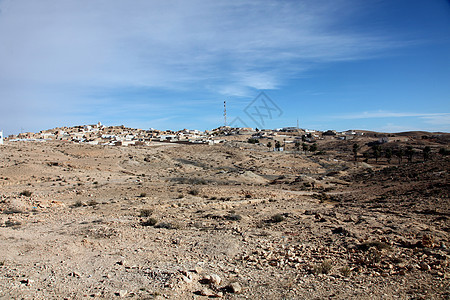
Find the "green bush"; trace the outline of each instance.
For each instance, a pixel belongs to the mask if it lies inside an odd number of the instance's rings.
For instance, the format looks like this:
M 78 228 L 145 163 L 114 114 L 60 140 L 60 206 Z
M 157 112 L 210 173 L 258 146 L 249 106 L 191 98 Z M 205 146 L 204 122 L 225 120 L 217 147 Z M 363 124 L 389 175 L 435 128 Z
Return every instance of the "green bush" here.
M 20 196 L 22 196 L 31 197 L 32 193 L 31 191 L 26 190 L 22 192 L 21 191 Z
M 153 211 L 152 209 L 141 209 L 140 212 L 139 216 L 142 217 L 150 217 L 152 215 Z
M 315 266 L 313 270 L 314 273 L 317 274 L 328 274 L 331 270 L 333 265 L 331 260 L 325 260 L 320 264 Z
M 154 218 L 150 218 L 146 220 L 141 222 L 141 225 L 144 226 L 154 226 L 156 225 L 158 221 Z
M 94 199 L 90 200 L 87 204 L 89 206 L 95 206 L 99 203 L 95 200 Z
M 238 221 L 242 219 L 242 216 L 237 214 L 233 214 L 226 216 L 226 219 L 233 221 Z
M 156 228 L 173 229 L 180 229 L 181 227 L 182 226 L 176 223 L 162 222 L 158 224 L 154 227 Z
M 188 192 L 190 195 L 194 195 L 195 196 L 199 195 L 199 191 L 197 189 L 193 189 Z
M 276 214 L 272 216 L 270 220 L 270 222 L 274 223 L 278 223 L 284 221 L 285 219 L 285 217 L 281 214 Z
M 79 207 L 83 206 L 83 203 L 79 200 L 75 202 L 72 206 L 73 207 Z

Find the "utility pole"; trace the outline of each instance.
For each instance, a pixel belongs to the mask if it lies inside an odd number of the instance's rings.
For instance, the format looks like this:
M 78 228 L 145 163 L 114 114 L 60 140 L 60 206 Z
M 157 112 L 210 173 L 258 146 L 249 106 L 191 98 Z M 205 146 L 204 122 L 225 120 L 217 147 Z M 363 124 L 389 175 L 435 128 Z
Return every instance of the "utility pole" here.
M 297 117 L 297 131 L 299 128 L 299 119 Z
M 227 124 L 227 118 L 226 105 L 226 101 L 224 101 L 224 125 L 226 128 Z

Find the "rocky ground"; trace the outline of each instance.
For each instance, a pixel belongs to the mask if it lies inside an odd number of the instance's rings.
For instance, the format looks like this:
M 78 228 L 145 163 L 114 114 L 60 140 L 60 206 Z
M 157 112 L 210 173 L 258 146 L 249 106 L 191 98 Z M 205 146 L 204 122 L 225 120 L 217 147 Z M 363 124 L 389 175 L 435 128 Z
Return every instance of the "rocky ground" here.
M 269 152 L 266 147 L 234 141 L 219 145 L 183 145 L 155 143 L 149 147 L 114 147 L 81 145 L 59 142 L 12 142 L 0 147 L 0 299 L 108 299 L 115 298 L 144 299 L 205 299 L 213 297 L 259 299 L 449 299 L 449 224 L 449 159 L 435 155 L 431 160 L 386 164 L 356 163 L 333 150 L 321 155 Z

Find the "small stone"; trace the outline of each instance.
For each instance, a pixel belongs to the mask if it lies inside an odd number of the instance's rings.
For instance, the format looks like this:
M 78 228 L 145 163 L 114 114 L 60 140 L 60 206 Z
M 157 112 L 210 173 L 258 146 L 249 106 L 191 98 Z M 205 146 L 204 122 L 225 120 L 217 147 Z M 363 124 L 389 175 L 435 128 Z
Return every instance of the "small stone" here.
M 25 279 L 20 281 L 23 285 L 24 284 L 28 286 L 30 285 L 35 281 L 30 279 L 29 279 Z
M 231 292 L 237 294 L 241 292 L 242 290 L 242 289 L 241 285 L 237 282 L 234 282 L 230 284 L 227 287 Z
M 218 275 L 214 274 L 213 274 L 209 277 L 211 278 L 210 281 L 211 283 L 217 285 L 221 285 L 219 284 L 223 281 L 222 280 Z
M 127 294 L 127 290 L 120 290 L 118 294 L 119 294 L 120 297 L 125 297 Z
M 205 274 L 202 279 L 202 281 L 206 283 L 210 283 L 211 281 L 211 276 L 207 274 Z
M 430 271 L 431 269 L 429 265 L 423 262 L 420 264 L 420 269 L 424 271 Z
M 196 273 L 199 274 L 203 272 L 203 268 L 199 266 L 197 266 L 192 270 Z
M 76 272 L 72 272 L 68 274 L 70 275 L 68 276 L 77 277 L 75 278 L 79 278 L 82 276 L 78 273 Z
M 214 296 L 215 294 L 214 292 L 207 288 L 203 288 L 203 289 L 199 291 L 199 294 L 203 296 Z
M 191 283 L 192 281 L 193 280 L 188 277 L 184 275 L 182 275 L 182 280 L 187 283 Z

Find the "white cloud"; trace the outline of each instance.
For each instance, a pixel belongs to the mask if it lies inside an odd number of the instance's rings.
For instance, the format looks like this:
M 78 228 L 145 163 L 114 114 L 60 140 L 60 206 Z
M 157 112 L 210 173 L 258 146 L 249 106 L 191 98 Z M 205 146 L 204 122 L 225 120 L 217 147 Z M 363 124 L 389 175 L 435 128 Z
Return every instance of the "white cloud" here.
M 370 112 L 361 112 L 350 114 L 337 115 L 331 117 L 338 119 L 361 119 L 384 118 L 395 118 L 414 117 L 418 117 L 422 119 L 429 120 L 428 123 L 436 122 L 433 124 L 449 124 L 450 117 L 450 113 L 423 113 L 401 112 L 377 111 Z
M 337 30 L 342 21 L 362 8 L 360 3 L 352 0 L 320 1 L 296 1 L 246 0 L 217 1 L 197 0 L 135 0 L 131 1 L 113 0 L 0 0 L 0 104 L 8 106 L 9 116 L 0 115 L 0 128 L 11 127 L 10 131 L 17 131 L 21 118 L 31 125 L 35 119 L 38 128 L 51 125 L 49 119 L 62 123 L 68 120 L 79 123 L 103 116 L 110 118 L 122 116 L 128 109 L 121 104 L 112 107 L 103 94 L 122 89 L 156 89 L 183 91 L 206 91 L 225 96 L 253 96 L 255 90 L 280 88 L 286 81 L 321 63 L 366 58 L 406 44 L 389 38 L 364 32 Z M 158 111 L 174 109 L 173 103 L 154 97 L 148 101 L 161 102 L 161 107 L 148 117 L 155 120 Z M 139 107 L 133 103 L 133 111 L 139 111 Z M 102 111 L 96 111 L 100 104 L 104 107 Z M 123 103 L 134 99 L 122 98 Z
M 424 120 L 424 122 L 429 124 L 436 125 L 446 126 L 450 127 L 450 113 L 446 113 L 448 114 L 440 114 L 421 116 L 420 118 Z
M 393 42 L 380 37 L 333 31 L 332 26 L 340 21 L 333 15 L 338 4 L 325 2 L 311 6 L 309 2 L 239 1 L 214 2 L 210 1 L 147 1 L 139 0 L 131 2 L 118 1 L 42 0 L 38 1 L 10 0 L 0 3 L 0 82 L 28 84 L 66 84 L 84 86 L 138 86 L 176 88 L 185 88 L 194 84 L 221 90 L 270 89 L 277 88 L 283 80 L 315 63 L 359 59 L 373 54 L 380 50 L 393 47 Z M 342 7 L 347 2 L 338 1 Z

